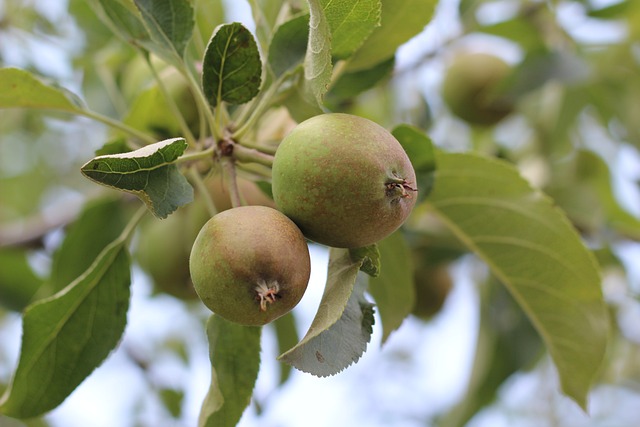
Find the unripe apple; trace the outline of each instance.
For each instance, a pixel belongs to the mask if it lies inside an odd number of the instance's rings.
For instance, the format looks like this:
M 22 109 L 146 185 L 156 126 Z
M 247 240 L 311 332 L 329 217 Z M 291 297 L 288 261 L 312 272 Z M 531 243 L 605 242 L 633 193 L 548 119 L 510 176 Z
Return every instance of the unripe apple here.
M 316 242 L 333 247 L 353 248 L 370 245 L 389 235 L 403 224 L 416 202 L 416 176 L 410 161 L 399 142 L 386 129 L 371 121 L 357 116 L 336 113 L 316 116 L 301 123 L 284 138 L 277 150 L 272 169 L 272 186 L 274 199 L 278 208 L 298 225 L 306 237 Z
M 153 281 L 155 291 L 163 292 L 184 300 L 190 300 L 198 298 L 191 282 L 189 268 L 189 256 L 191 247 L 199 229 L 209 218 L 202 203 L 195 201 L 193 203 L 181 209 L 162 220 L 152 218 L 142 225 L 137 248 L 135 253 L 138 263 L 149 275 Z
M 415 304 L 412 313 L 423 320 L 427 320 L 431 318 L 441 310 L 453 286 L 453 282 L 448 268 L 448 264 L 438 264 L 438 265 L 419 267 L 414 273 L 414 278 L 416 295 Z
M 257 205 L 275 208 L 275 202 L 260 189 L 256 183 L 243 177 L 237 176 L 236 178 L 238 190 L 242 199 L 243 205 Z M 224 180 L 222 175 L 219 173 L 207 180 L 208 189 L 216 208 L 219 212 L 233 208 L 227 184 Z
M 260 206 L 245 206 L 227 210 L 212 217 L 201 229 L 194 243 L 190 257 L 191 277 L 196 291 L 203 303 L 216 314 L 230 321 L 245 325 L 263 325 L 285 314 L 298 304 L 306 289 L 310 275 L 310 256 L 304 236 L 292 221 L 276 209 Z
M 492 55 L 481 53 L 465 53 L 456 57 L 447 69 L 442 89 L 442 97 L 452 113 L 471 124 L 480 125 L 494 125 L 511 113 L 514 109 L 513 102 L 500 95 L 499 90 L 499 85 L 511 71 L 511 67 L 502 59 Z

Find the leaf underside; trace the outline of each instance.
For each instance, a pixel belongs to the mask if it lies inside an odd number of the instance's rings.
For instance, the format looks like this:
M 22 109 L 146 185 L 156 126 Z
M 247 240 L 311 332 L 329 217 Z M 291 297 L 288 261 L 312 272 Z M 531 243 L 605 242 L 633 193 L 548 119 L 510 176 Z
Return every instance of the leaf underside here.
M 469 248 L 487 263 L 494 273 L 509 290 L 528 316 L 542 337 L 558 371 L 563 391 L 584 408 L 587 394 L 602 364 L 607 345 L 609 320 L 600 285 L 599 269 L 592 253 L 587 249 L 570 223 L 559 209 L 555 208 L 547 197 L 532 189 L 513 167 L 505 162 L 470 154 L 455 154 L 438 152 L 437 159 L 436 185 L 428 200 L 434 211 Z
M 364 352 L 370 340 L 374 321 L 372 304 L 366 301 L 364 294 L 367 283 L 367 276 L 363 273 L 358 274 L 362 263 L 362 259 L 354 261 L 348 250 L 331 248 L 326 288 L 317 313 L 305 337 L 294 347 L 277 358 L 291 365 L 297 369 L 317 376 L 324 377 L 336 374 L 358 360 Z
M 192 187 L 173 162 L 182 155 L 187 146 L 184 138 L 175 138 L 152 144 L 131 152 L 111 155 L 99 156 L 86 163 L 81 169 L 82 173 L 90 179 L 100 184 L 137 195 L 158 218 L 165 218 L 179 207 L 191 202 L 194 196 Z

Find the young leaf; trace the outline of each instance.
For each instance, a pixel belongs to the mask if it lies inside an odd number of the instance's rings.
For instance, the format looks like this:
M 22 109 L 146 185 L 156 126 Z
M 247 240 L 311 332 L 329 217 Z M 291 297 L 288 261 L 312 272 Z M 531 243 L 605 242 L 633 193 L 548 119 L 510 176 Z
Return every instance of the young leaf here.
M 306 54 L 304 63 L 305 79 L 305 94 L 319 105 L 322 105 L 323 96 L 327 92 L 332 73 L 331 42 L 331 37 L 329 25 L 326 19 L 320 0 L 308 0 L 310 9 L 309 36 Z
M 359 276 L 358 272 L 362 264 L 362 260 L 354 261 L 347 249 L 331 248 L 326 288 L 317 313 L 306 335 L 297 345 L 281 355 L 277 358 L 304 372 L 323 377 L 336 374 L 358 360 L 364 352 L 371 336 L 374 319 L 373 314 L 373 305 L 366 301 L 364 294 L 366 287 L 366 276 Z
M 260 365 L 260 345 L 261 327 L 251 327 L 239 325 L 225 320 L 218 316 L 212 314 L 207 323 L 207 335 L 209 340 L 210 356 L 212 367 L 210 387 L 202 406 L 198 423 L 199 427 L 233 427 L 237 424 L 250 401 Z
M 128 255 L 124 245 L 126 238 L 120 238 L 104 249 L 89 269 L 62 291 L 49 298 L 38 301 L 26 308 L 23 319 L 23 333 L 20 359 L 11 385 L 0 401 L 0 413 L 16 418 L 29 418 L 38 416 L 58 406 L 108 355 L 117 344 L 124 330 L 129 302 L 130 269 Z
M 268 59 L 269 64 L 275 76 L 278 77 L 291 70 L 303 64 L 306 52 L 309 35 L 309 15 L 305 14 L 294 18 L 284 23 L 277 28 L 270 43 Z
M 510 291 L 540 333 L 557 368 L 563 391 L 584 408 L 588 392 L 603 361 L 607 345 L 609 320 L 600 285 L 599 270 L 593 254 L 586 248 L 578 235 L 562 212 L 554 207 L 548 198 L 532 189 L 513 167 L 504 162 L 469 154 L 437 153 L 436 185 L 428 200 L 434 211 L 466 245 L 489 265 L 493 272 Z
M 381 0 L 362 0 L 354 2 L 344 2 L 328 0 L 320 0 L 325 15 L 331 32 L 331 50 L 332 54 L 335 58 L 342 59 L 346 58 L 360 47 L 375 28 L 380 25 L 381 13 Z
M 176 61 L 180 62 L 184 56 L 186 46 L 192 35 L 194 24 L 194 13 L 193 8 L 190 2 L 186 0 L 134 0 L 134 1 L 153 40 L 162 50 L 166 52 L 163 56 L 175 63 Z
M 125 213 L 123 209 L 123 205 L 119 199 L 108 198 L 89 202 L 74 222 L 68 228 L 63 242 L 54 254 L 51 271 L 51 275 L 47 284 L 48 296 L 60 291 L 85 271 L 93 262 L 103 249 L 116 239 L 124 229 L 126 225 Z
M 173 138 L 143 147 L 131 152 L 111 155 L 99 156 L 86 163 L 81 169 L 82 173 L 88 178 L 100 184 L 135 194 L 140 198 L 157 217 L 165 218 L 179 207 L 191 202 L 193 198 L 193 189 L 186 179 L 179 171 L 177 167 L 173 162 L 183 154 L 187 146 L 184 138 Z
M 392 134 L 400 143 L 409 157 L 416 174 L 418 191 L 417 198 L 417 204 L 425 199 L 432 190 L 434 182 L 434 172 L 436 169 L 435 153 L 432 141 L 424 132 L 412 126 L 406 125 L 400 125 L 393 129 Z
M 63 88 L 48 84 L 31 73 L 27 71 L 16 68 L 0 68 L 0 108 L 22 108 L 41 109 L 62 111 L 79 114 L 83 109 L 81 101 L 77 96 Z
M 211 106 L 216 107 L 223 101 L 233 104 L 241 104 L 247 102 L 257 95 L 260 87 L 262 69 L 260 55 L 255 41 L 251 32 L 240 23 L 223 24 L 217 28 L 207 46 L 203 62 L 202 86 L 205 94 Z
M 367 69 L 392 57 L 399 46 L 422 31 L 432 17 L 438 0 L 382 0 L 382 7 L 381 26 L 375 29 L 372 33 L 350 59 L 348 69 L 352 71 Z
M 399 328 L 405 318 L 411 313 L 415 300 L 415 292 L 414 288 L 412 254 L 401 231 L 397 231 L 378 243 L 382 268 L 379 277 L 369 278 L 369 290 L 378 308 L 383 328 L 383 341 L 384 343 L 392 332 Z

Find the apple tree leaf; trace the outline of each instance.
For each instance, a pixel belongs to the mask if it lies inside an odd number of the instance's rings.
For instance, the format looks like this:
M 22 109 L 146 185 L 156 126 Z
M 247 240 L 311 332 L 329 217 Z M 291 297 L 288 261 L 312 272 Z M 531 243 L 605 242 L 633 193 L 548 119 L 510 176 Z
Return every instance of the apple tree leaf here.
M 283 353 L 297 344 L 300 339 L 297 329 L 293 310 L 285 315 L 280 317 L 273 322 L 278 344 L 278 349 L 279 353 Z M 280 375 L 279 384 L 282 385 L 289 379 L 292 368 L 291 365 L 280 363 Z
M 0 250 L 0 307 L 7 308 L 14 311 L 22 311 L 32 300 L 34 296 L 43 284 L 43 279 L 34 272 L 28 261 L 28 254 L 26 250 L 19 248 L 4 248 Z
M 73 223 L 67 228 L 63 242 L 53 255 L 50 277 L 45 286 L 48 293 L 41 296 L 48 296 L 60 291 L 81 274 L 90 266 L 104 248 L 116 239 L 126 227 L 126 216 L 120 199 L 111 197 L 88 202 Z
M 258 94 L 261 82 L 262 64 L 256 42 L 251 32 L 240 23 L 235 22 L 218 26 L 215 31 L 206 48 L 203 63 L 202 85 L 205 95 L 211 106 L 217 107 L 220 102 L 227 102 L 231 104 L 241 104 L 249 101 Z
M 413 267 L 411 251 L 401 231 L 397 231 L 377 244 L 380 252 L 381 271 L 378 276 L 369 279 L 369 291 L 375 302 L 380 316 L 383 329 L 383 342 L 385 342 L 392 332 L 400 327 L 403 321 L 412 311 L 415 300 L 415 293 L 413 277 Z
M 334 105 L 338 105 L 342 102 L 352 99 L 361 93 L 376 86 L 382 80 L 390 76 L 394 70 L 395 62 L 395 57 L 392 57 L 387 60 L 379 63 L 371 68 L 350 72 L 344 72 L 332 83 L 328 93 L 326 94 L 325 101 Z
M 276 30 L 269 46 L 268 63 L 275 76 L 278 77 L 302 65 L 306 54 L 309 35 L 309 14 L 303 14 L 281 24 Z
M 603 362 L 607 346 L 609 323 L 607 307 L 603 299 L 599 269 L 594 256 L 587 248 L 563 212 L 553 206 L 549 198 L 534 189 L 506 162 L 471 154 L 458 154 L 437 152 L 436 184 L 428 199 L 428 204 L 458 238 L 486 263 L 514 297 L 541 336 L 557 368 L 563 392 L 585 408 L 587 395 Z
M 194 25 L 194 11 L 191 3 L 187 0 L 134 0 L 135 4 L 139 10 L 144 23 L 152 39 L 163 53 L 162 57 L 168 59 L 173 63 L 181 61 L 184 55 L 187 44 L 192 36 Z
M 381 0 L 362 0 L 353 2 L 349 2 L 328 0 L 320 0 L 325 15 L 328 23 L 331 34 L 331 52 L 333 57 L 340 59 L 346 58 L 359 48 L 376 27 L 380 25 L 381 15 Z
M 179 171 L 175 162 L 185 151 L 187 144 L 184 138 L 173 138 L 149 145 L 130 152 L 111 155 L 98 156 L 86 163 L 81 169 L 82 173 L 88 178 L 100 184 L 137 195 L 158 218 L 165 218 L 179 207 L 191 202 L 194 196 L 193 189 L 186 179 Z
M 278 359 L 291 365 L 297 369 L 317 376 L 324 377 L 336 374 L 358 360 L 364 352 L 371 337 L 374 320 L 373 305 L 364 298 L 367 276 L 358 274 L 363 260 L 354 260 L 348 250 L 331 248 L 330 252 L 327 283 L 316 315 L 305 337 L 294 347 L 280 355 Z
M 118 36 L 133 46 L 153 53 L 162 58 L 166 61 L 180 67 L 186 46 L 192 35 L 194 24 L 194 12 L 191 3 L 186 0 L 170 0 L 166 1 L 154 0 L 89 0 L 90 4 L 103 22 Z
M 216 315 L 212 315 L 207 322 L 207 335 L 209 340 L 210 358 L 212 366 L 210 387 L 202 406 L 198 423 L 199 427 L 235 427 L 249 403 L 258 374 L 260 363 L 260 343 L 262 327 L 245 326 L 230 322 Z
M 325 16 L 320 0 L 308 0 L 310 10 L 309 29 L 309 35 L 306 53 L 304 62 L 305 92 L 308 97 L 319 105 L 322 105 L 324 95 L 328 89 L 332 74 L 331 41 L 331 35 L 329 25 Z
M 406 42 L 411 38 L 420 33 L 431 20 L 438 0 L 382 0 L 381 26 L 376 27 L 364 43 L 353 55 L 350 59 L 348 67 L 349 71 L 368 69 L 383 61 L 387 60 L 392 57 L 400 45 Z
M 89 3 L 92 7 L 98 16 L 114 33 L 127 42 L 135 46 L 142 46 L 149 45 L 151 41 L 150 36 L 142 21 L 142 17 L 132 0 L 90 0 Z
M 82 102 L 78 96 L 61 87 L 46 82 L 28 71 L 16 68 L 0 68 L 0 108 L 24 108 L 63 111 L 77 114 L 81 113 L 84 109 Z
M 416 174 L 418 192 L 417 195 L 417 204 L 425 199 L 431 191 L 433 187 L 436 167 L 436 160 L 434 147 L 432 141 L 424 132 L 419 129 L 409 125 L 400 125 L 392 130 L 392 135 L 399 141 L 409 158 Z
M 51 297 L 40 300 L 27 307 L 23 317 L 23 334 L 19 362 L 10 386 L 0 401 L 0 413 L 11 417 L 28 418 L 38 416 L 55 408 L 101 363 L 118 344 L 125 327 L 130 293 L 130 269 L 129 258 L 125 245 L 129 233 L 124 234 L 103 250 L 92 265 L 78 278 L 61 291 Z

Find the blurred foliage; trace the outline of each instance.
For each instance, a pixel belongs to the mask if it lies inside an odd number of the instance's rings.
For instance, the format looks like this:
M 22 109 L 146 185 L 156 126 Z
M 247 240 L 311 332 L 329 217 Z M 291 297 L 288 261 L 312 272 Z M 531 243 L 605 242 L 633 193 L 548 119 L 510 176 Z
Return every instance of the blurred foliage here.
M 511 161 L 533 185 L 543 189 L 566 214 L 595 252 L 603 269 L 605 292 L 611 310 L 615 332 L 600 383 L 640 393 L 640 343 L 637 314 L 640 309 L 638 277 L 632 276 L 633 268 L 617 252 L 622 245 L 637 245 L 639 239 L 638 196 L 640 133 L 640 1 L 624 0 L 603 6 L 593 0 L 460 0 L 454 17 L 437 16 L 426 35 L 439 30 L 438 20 L 454 19 L 458 30 L 439 39 L 407 64 L 390 57 L 370 68 L 344 71 L 326 95 L 328 108 L 367 117 L 389 127 L 403 121 L 428 132 L 436 143 L 450 150 L 471 149 Z M 80 177 L 79 168 L 106 140 L 117 140 L 118 134 L 84 120 L 23 110 L 1 110 L 0 125 L 0 317 L 23 309 L 43 283 L 55 283 L 50 270 L 64 249 L 55 242 L 61 235 L 73 235 L 72 223 L 84 201 L 104 192 Z M 117 119 L 142 113 L 128 110 L 131 101 L 154 103 L 139 96 L 155 91 L 148 73 L 137 74 L 134 49 L 118 40 L 84 0 L 68 0 L 68 11 L 48 12 L 41 1 L 4 0 L 0 9 L 0 65 L 14 65 L 69 82 L 93 110 Z M 464 397 L 450 414 L 442 414 L 438 421 L 447 426 L 464 425 L 486 406 L 495 403 L 510 376 L 542 364 L 540 342 L 523 313 L 494 278 L 473 277 L 482 300 L 474 372 Z M 513 102 L 514 110 L 493 126 L 476 126 L 454 116 L 442 98 L 442 81 L 453 56 L 471 52 L 494 53 L 510 63 L 511 71 L 496 90 Z M 408 240 L 418 275 L 445 283 L 434 291 L 437 304 L 417 308 L 413 313 L 428 322 L 438 317 L 453 284 L 449 270 L 467 253 L 460 242 L 419 206 L 409 225 L 416 233 Z M 213 27 L 225 21 L 224 1 L 195 1 L 198 30 L 188 51 L 192 58 L 201 58 Z M 71 72 L 58 77 L 40 64 L 38 48 L 52 42 L 60 45 Z M 156 387 L 161 402 L 173 417 L 181 416 L 185 392 L 168 387 Z M 275 324 L 282 351 L 298 341 L 290 316 Z M 250 1 L 267 21 L 276 23 L 282 2 Z M 297 119 L 318 113 L 316 109 L 297 97 L 284 102 Z M 630 175 L 636 182 L 628 199 L 615 185 Z M 629 154 L 635 158 L 635 172 L 620 171 L 620 163 Z M 25 424 L 0 417 L 0 425 L 47 425 L 38 419 Z M 267 46 L 270 35 L 257 30 L 260 47 Z M 283 365 L 282 384 L 290 377 L 289 368 Z M 305 2 L 293 2 L 288 7 L 297 12 Z M 122 228 L 115 213 L 110 227 Z M 7 364 L 5 352 L 0 349 L 0 363 Z M 117 231 L 108 228 L 100 232 L 109 236 Z M 29 285 L 17 290 L 16 280 Z

